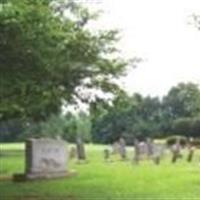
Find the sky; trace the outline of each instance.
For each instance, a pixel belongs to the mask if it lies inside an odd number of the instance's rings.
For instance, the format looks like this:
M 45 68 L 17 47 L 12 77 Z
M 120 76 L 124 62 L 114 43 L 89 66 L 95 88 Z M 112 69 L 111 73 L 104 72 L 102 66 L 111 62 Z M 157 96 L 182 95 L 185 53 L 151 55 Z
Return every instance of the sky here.
M 195 13 L 200 14 L 200 0 L 76 0 L 79 1 L 84 1 L 90 4 L 90 6 L 104 11 L 98 22 L 98 26 L 104 28 L 117 28 L 121 30 L 121 35 L 122 39 L 119 45 L 123 55 L 126 57 L 141 57 L 144 61 L 137 66 L 137 68 L 130 72 L 128 76 L 123 79 L 124 86 L 130 93 L 137 92 L 141 93 L 142 95 L 159 96 L 161 97 L 166 94 L 171 87 L 176 85 L 180 82 L 192 82 L 200 84 L 200 33 L 195 26 L 191 24 L 192 19 L 191 15 Z

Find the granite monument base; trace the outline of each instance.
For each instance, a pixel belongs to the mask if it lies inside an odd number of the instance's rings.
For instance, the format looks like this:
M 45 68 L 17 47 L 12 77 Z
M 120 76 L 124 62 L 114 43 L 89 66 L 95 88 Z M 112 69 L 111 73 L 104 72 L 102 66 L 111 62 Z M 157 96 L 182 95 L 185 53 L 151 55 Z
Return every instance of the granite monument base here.
M 46 180 L 51 179 L 66 178 L 71 177 L 77 175 L 77 172 L 73 170 L 72 170 L 68 172 L 51 173 L 46 174 L 42 173 L 32 174 L 14 174 L 13 177 L 13 181 L 16 182 L 32 181 L 35 180 Z

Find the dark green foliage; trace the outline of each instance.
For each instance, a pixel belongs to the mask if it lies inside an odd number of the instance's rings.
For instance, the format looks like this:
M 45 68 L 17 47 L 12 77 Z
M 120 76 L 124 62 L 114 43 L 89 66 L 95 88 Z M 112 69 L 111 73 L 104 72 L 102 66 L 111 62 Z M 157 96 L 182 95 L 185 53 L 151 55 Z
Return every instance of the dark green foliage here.
M 121 136 L 125 137 L 128 143 L 132 144 L 135 137 L 136 137 L 142 140 L 148 137 L 153 137 L 164 138 L 176 134 L 186 137 L 200 137 L 200 91 L 197 85 L 190 83 L 181 83 L 171 89 L 169 92 L 163 99 L 159 100 L 158 98 L 148 97 L 143 97 L 137 93 L 132 96 L 129 96 L 123 93 L 119 93 L 118 97 L 114 99 L 113 104 L 109 105 L 104 102 L 99 104 L 94 108 L 93 104 L 91 108 L 91 113 L 93 116 L 92 130 L 93 140 L 100 142 L 113 142 Z
M 64 132 L 62 137 L 68 141 L 71 142 L 75 142 L 77 138 L 77 136 L 80 136 L 83 140 L 85 142 L 91 142 L 91 123 L 90 116 L 82 112 L 81 112 L 78 114 L 74 115 L 70 114 L 66 115 L 65 119 L 65 123 Z
M 116 96 L 111 100 L 96 99 L 96 101 L 90 103 L 90 115 L 86 115 L 85 113 L 73 114 L 68 114 L 64 117 L 57 115 L 53 115 L 43 122 L 35 122 L 30 120 L 26 123 L 19 120 L 14 120 L 8 123 L 1 123 L 1 132 L 0 136 L 1 141 L 10 141 L 32 136 L 36 137 L 47 136 L 55 137 L 58 135 L 73 143 L 78 135 L 83 136 L 83 139 L 87 142 L 111 143 L 117 140 L 122 136 L 126 139 L 127 144 L 133 144 L 134 138 L 138 138 L 139 140 L 143 140 L 148 137 L 159 138 L 165 138 L 169 136 L 177 135 L 189 138 L 192 137 L 196 138 L 200 137 L 200 114 L 197 109 L 199 106 L 198 96 L 199 90 L 196 85 L 181 84 L 176 87 L 172 88 L 172 91 L 180 91 L 176 93 L 169 91 L 168 95 L 162 100 L 150 97 L 142 97 L 141 95 L 137 94 L 130 96 L 123 92 L 118 92 L 118 96 Z M 180 94 L 184 94 L 184 99 L 181 95 L 181 106 L 175 102 L 180 102 Z M 195 92 L 191 95 L 191 90 L 185 90 L 185 88 L 189 88 Z M 179 105 L 177 109 L 174 105 Z M 184 108 L 187 104 L 188 109 Z M 175 139 L 171 139 L 173 144 L 174 140 Z M 188 91 L 190 95 L 186 95 Z
M 78 113 L 75 115 L 68 113 L 66 116 L 54 115 L 51 116 L 47 121 L 38 123 L 33 123 L 28 125 L 25 129 L 24 134 L 22 134 L 22 138 L 35 137 L 51 137 L 53 138 L 60 137 L 68 141 L 69 142 L 75 142 L 77 137 L 77 136 L 81 136 L 85 142 L 90 142 L 91 140 L 91 134 L 90 136 L 91 129 L 90 131 L 91 127 L 90 117 L 84 113 Z
M 144 98 L 138 94 L 136 94 L 130 97 L 123 93 L 122 93 L 113 101 L 113 105 L 108 106 L 108 104 L 106 108 L 105 104 L 101 104 L 101 106 L 96 107 L 96 110 L 91 110 L 91 114 L 95 116 L 95 113 L 99 113 L 93 121 L 92 133 L 95 141 L 102 142 L 112 142 L 116 140 L 121 136 L 125 137 L 128 143 L 133 144 L 134 137 L 145 138 L 143 137 L 156 136 L 159 130 L 160 112 L 160 101 L 156 98 L 149 98 L 151 97 Z
M 107 57 L 116 51 L 115 44 L 119 39 L 117 30 L 105 30 L 93 32 L 87 27 L 88 22 L 98 17 L 96 13 L 91 13 L 86 9 L 75 3 L 70 1 L 68 2 L 60 0 L 53 2 L 49 0 L 7 0 L 0 3 L 0 68 L 1 74 L 0 78 L 1 82 L 0 94 L 2 100 L 0 104 L 0 120 L 21 119 L 25 121 L 32 121 L 37 122 L 45 120 L 52 114 L 59 114 L 62 102 L 70 102 L 76 98 L 87 100 L 76 90 L 79 86 L 83 87 L 96 88 L 106 91 L 113 92 L 118 89 L 117 85 L 112 82 L 112 78 L 122 75 L 125 71 L 125 66 L 129 63 L 116 56 L 112 59 Z M 90 80 L 87 84 L 83 83 L 86 78 Z
M 180 118 L 178 119 L 173 121 L 172 127 L 172 131 L 175 133 L 179 134 L 180 136 L 180 134 L 188 137 L 200 137 L 200 118 Z
M 191 83 L 180 83 L 175 87 L 171 88 L 168 94 L 164 97 L 163 102 L 163 106 L 165 113 L 166 117 L 171 117 L 169 118 L 174 119 L 186 117 L 192 117 L 197 116 L 200 112 L 200 92 L 198 86 L 198 85 Z
M 186 146 L 188 142 L 188 139 L 186 137 L 182 136 L 171 136 L 166 139 L 166 144 L 169 146 L 171 146 L 175 144 L 179 141 L 181 145 L 182 146 Z
M 5 121 L 1 121 L 0 124 L 0 141 L 4 142 L 8 142 L 19 141 L 19 136 L 23 135 L 24 130 L 24 126 L 22 122 L 21 121 L 17 119 L 12 119 L 14 120 Z
M 200 148 L 200 138 L 196 138 L 194 139 L 189 143 L 192 145 L 198 148 Z

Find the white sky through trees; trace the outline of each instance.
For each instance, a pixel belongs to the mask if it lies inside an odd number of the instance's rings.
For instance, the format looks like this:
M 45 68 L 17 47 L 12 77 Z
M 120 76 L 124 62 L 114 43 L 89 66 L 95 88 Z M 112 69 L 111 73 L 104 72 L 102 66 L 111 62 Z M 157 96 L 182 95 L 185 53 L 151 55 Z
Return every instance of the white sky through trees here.
M 92 0 L 81 0 L 89 3 L 89 4 L 95 8 L 105 10 L 97 25 L 106 28 L 119 28 L 122 32 L 122 39 L 120 46 L 125 56 L 138 56 L 144 59 L 143 63 L 139 64 L 137 68 L 130 73 L 128 77 L 124 80 L 126 88 L 131 92 L 138 92 L 144 95 L 159 96 L 166 94 L 169 89 L 180 82 L 186 82 L 191 81 L 200 84 L 200 32 L 194 26 L 190 24 L 192 14 L 200 14 L 200 0 Z

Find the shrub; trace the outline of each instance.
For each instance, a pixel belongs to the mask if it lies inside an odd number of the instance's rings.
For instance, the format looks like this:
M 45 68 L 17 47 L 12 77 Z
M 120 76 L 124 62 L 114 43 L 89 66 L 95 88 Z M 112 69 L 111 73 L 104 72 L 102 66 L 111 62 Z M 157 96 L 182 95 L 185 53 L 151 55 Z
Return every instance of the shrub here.
M 198 148 L 200 148 L 200 138 L 196 138 L 190 142 L 192 145 Z
M 188 140 L 186 137 L 182 136 L 171 136 L 167 138 L 166 142 L 168 146 L 171 146 L 174 145 L 179 139 L 181 146 L 185 146 L 187 144 Z

